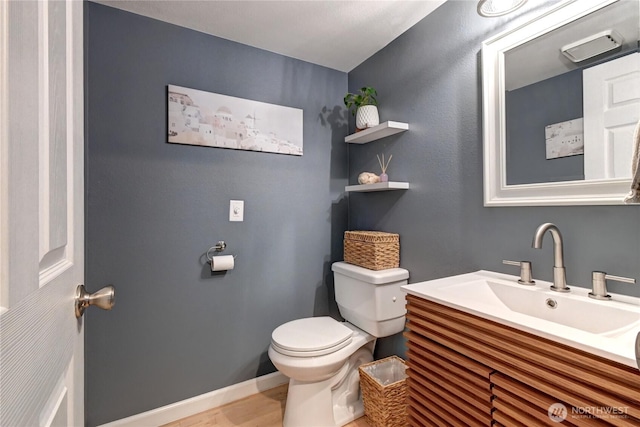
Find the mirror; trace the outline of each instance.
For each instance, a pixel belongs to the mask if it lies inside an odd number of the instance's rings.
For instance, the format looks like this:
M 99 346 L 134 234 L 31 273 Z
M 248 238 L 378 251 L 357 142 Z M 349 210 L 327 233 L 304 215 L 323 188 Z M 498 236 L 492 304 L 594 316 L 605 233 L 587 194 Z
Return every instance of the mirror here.
M 640 118 L 640 59 L 639 44 L 640 3 L 636 0 L 573 0 L 561 3 L 543 15 L 519 27 L 500 34 L 484 42 L 482 51 L 483 87 L 484 192 L 485 206 L 580 205 L 620 204 L 629 190 L 630 182 L 633 131 Z

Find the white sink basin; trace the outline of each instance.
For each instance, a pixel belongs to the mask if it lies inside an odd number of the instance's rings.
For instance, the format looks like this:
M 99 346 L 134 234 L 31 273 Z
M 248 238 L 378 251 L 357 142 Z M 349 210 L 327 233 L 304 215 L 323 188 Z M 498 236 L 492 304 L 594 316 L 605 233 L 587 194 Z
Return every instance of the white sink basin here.
M 534 287 L 517 284 L 518 277 L 486 271 L 471 273 L 402 286 L 406 292 L 487 319 L 547 338 L 634 367 L 638 367 L 635 355 L 635 341 L 640 328 L 640 298 L 612 294 L 613 300 L 601 301 L 588 298 L 589 289 L 573 286 L 568 294 L 549 290 L 551 283 L 538 281 Z

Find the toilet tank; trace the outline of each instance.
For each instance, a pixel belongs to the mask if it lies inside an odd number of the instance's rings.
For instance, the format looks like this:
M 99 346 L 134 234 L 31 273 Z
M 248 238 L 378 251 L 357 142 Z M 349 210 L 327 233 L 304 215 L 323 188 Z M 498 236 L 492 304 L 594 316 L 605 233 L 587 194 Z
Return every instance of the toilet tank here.
M 334 273 L 335 297 L 342 317 L 352 324 L 376 337 L 384 337 L 403 331 L 405 323 L 405 293 L 399 288 L 408 283 L 409 272 L 401 268 L 397 268 L 374 271 L 343 262 L 336 262 L 331 266 Z

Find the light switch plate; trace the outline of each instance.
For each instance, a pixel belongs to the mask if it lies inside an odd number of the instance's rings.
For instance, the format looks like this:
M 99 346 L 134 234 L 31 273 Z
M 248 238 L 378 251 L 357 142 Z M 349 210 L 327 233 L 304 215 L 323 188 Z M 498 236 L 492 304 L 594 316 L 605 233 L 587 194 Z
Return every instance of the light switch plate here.
M 234 222 L 242 222 L 244 217 L 244 200 L 230 200 L 229 221 Z

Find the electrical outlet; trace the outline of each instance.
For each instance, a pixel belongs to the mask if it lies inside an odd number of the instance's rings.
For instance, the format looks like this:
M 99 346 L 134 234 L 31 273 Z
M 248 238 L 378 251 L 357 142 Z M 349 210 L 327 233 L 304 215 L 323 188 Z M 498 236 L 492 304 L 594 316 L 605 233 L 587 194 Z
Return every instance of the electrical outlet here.
M 242 222 L 244 217 L 244 200 L 230 200 L 229 221 L 236 222 Z

